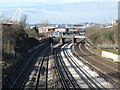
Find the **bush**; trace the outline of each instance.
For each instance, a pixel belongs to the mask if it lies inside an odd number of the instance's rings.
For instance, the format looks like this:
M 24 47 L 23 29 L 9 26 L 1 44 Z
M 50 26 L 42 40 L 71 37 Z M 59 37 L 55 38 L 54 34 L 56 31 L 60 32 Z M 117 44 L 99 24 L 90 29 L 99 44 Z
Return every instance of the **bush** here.
M 98 33 L 94 33 L 96 34 L 93 34 L 89 37 L 91 41 L 95 44 L 97 41 L 98 43 L 98 39 L 100 38 L 100 35 Z
M 119 42 L 119 38 L 120 34 L 119 33 L 118 26 L 113 27 L 111 28 L 107 28 L 107 29 L 102 27 L 96 26 L 97 27 L 93 27 L 87 28 L 86 33 L 86 38 L 87 36 L 91 43 L 92 42 L 94 44 L 118 44 Z
M 114 37 L 115 31 L 105 31 L 107 32 L 103 33 L 105 39 L 113 43 L 112 44 L 116 43 L 115 42 Z

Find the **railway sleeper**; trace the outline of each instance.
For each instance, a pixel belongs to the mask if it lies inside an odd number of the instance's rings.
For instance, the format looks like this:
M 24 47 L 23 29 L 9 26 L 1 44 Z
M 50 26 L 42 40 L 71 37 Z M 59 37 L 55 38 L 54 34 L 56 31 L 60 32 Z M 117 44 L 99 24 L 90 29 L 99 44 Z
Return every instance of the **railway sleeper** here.
M 76 58 L 81 60 L 83 63 L 89 67 L 90 67 L 90 69 L 94 71 L 101 77 L 105 79 L 105 81 L 110 83 L 116 88 L 120 87 L 119 86 L 118 82 L 117 84 L 116 81 L 112 79 L 114 79 L 115 78 L 111 77 L 112 76 L 108 74 L 106 75 L 101 71 L 92 66 L 91 64 L 86 62 L 81 59 L 80 58 L 79 56 L 74 53 L 73 54 Z M 77 53 L 79 51 L 75 49 Z M 72 50 L 71 48 L 72 52 L 75 52 Z

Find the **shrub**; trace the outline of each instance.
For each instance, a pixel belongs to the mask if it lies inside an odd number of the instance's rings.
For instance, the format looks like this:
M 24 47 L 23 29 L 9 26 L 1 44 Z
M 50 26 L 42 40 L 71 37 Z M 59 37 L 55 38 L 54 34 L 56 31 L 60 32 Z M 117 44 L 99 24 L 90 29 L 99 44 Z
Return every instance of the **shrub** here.
M 115 31 L 107 31 L 103 33 L 105 39 L 113 43 L 112 44 L 116 43 L 115 42 L 114 37 Z
M 98 43 L 98 39 L 100 38 L 100 35 L 98 33 L 94 33 L 96 34 L 93 34 L 89 37 L 91 41 L 95 44 L 97 41 Z

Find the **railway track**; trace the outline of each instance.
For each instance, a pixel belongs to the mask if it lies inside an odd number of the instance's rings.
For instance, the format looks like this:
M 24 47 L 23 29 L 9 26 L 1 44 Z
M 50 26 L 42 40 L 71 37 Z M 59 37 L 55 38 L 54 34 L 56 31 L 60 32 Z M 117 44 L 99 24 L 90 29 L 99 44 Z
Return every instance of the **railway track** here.
M 42 88 L 46 89 L 47 90 L 48 86 L 47 87 L 48 83 L 47 81 L 48 79 L 48 66 L 50 52 L 50 48 L 46 48 L 45 52 L 44 50 L 41 57 L 39 57 L 36 63 L 33 67 L 33 69 L 32 69 L 28 79 L 27 80 L 24 86 L 24 89 L 29 89 L 38 90 Z M 49 52 L 49 53 L 45 53 L 48 52 Z
M 108 81 L 114 85 L 114 87 L 119 87 L 118 81 L 120 78 L 119 79 L 119 74 L 117 73 L 120 73 L 116 70 L 118 70 L 117 65 L 115 65 L 115 64 L 108 61 L 104 61 L 106 60 L 101 57 L 96 55 L 95 55 L 86 49 L 84 45 L 83 44 L 80 46 L 77 45 L 73 46 L 73 47 L 75 51 L 74 50 L 74 54 L 79 58 L 82 58 L 83 62 L 85 62 L 90 65 L 91 68 L 92 66 L 92 70 L 93 69 L 99 73 L 102 77 L 106 79 L 106 81 Z
M 31 54 L 33 55 L 29 58 L 29 61 L 26 65 L 22 70 L 21 72 L 12 84 L 12 86 L 11 84 L 9 88 L 11 89 L 14 88 L 21 88 L 23 84 L 25 81 L 25 79 L 29 73 L 29 70 L 30 72 L 32 65 L 33 67 L 35 63 L 38 56 L 38 54 L 36 54 L 40 51 L 38 50 L 35 54 Z M 33 61 L 30 60 L 34 59 L 33 60 Z M 35 55 L 36 55 L 36 56 L 35 57 Z
M 86 88 L 97 89 L 101 90 L 101 89 L 105 90 L 106 89 L 103 84 L 102 85 L 99 81 L 102 80 L 103 79 L 99 78 L 99 76 L 97 76 L 98 78 L 97 79 L 91 75 L 92 74 L 94 73 L 92 73 L 90 74 L 88 71 L 80 65 L 79 64 L 75 59 L 74 61 L 74 57 L 71 52 L 70 49 L 72 45 L 67 44 L 63 46 L 62 46 L 60 50 L 60 47 L 55 49 L 54 52 L 54 53 L 56 56 L 54 57 L 55 61 L 55 65 L 57 69 L 59 77 L 61 81 L 62 85 L 64 89 L 79 89 Z M 98 81 L 98 80 L 99 79 L 101 80 Z
M 69 90 L 70 88 L 75 89 L 79 88 L 78 84 L 77 83 L 70 72 L 66 66 L 60 53 L 61 52 L 60 48 L 58 48 L 55 50 L 56 58 L 55 56 L 55 61 L 56 65 L 55 65 L 58 71 L 58 74 L 60 78 L 62 85 L 64 89 Z
M 35 53 L 30 56 L 28 61 L 26 65 L 22 70 L 20 74 L 18 76 L 14 81 L 15 82 L 11 83 L 11 85 L 7 88 L 11 89 L 18 88 L 19 89 L 23 89 L 28 78 L 29 79 L 30 79 L 29 74 L 30 76 L 31 70 L 33 70 L 33 66 L 34 67 L 37 67 L 36 65 L 38 64 L 38 67 L 40 66 L 40 62 L 42 65 L 42 60 L 39 59 L 38 61 L 38 56 L 39 58 L 40 54 L 41 49 L 38 49 Z M 35 69 L 38 70 L 39 70 L 39 68 Z M 48 70 L 48 68 L 45 69 Z M 48 63 L 47 62 L 47 64 L 48 64 Z M 46 75 L 47 77 L 47 74 Z
M 72 48 L 76 49 L 71 51 L 74 53 L 81 54 L 81 52 L 79 52 L 79 47 L 77 46 L 72 47 L 72 44 L 65 44 L 64 46 L 60 46 L 54 49 L 54 53 L 53 51 L 54 57 L 55 67 L 56 69 L 61 82 L 62 86 L 65 90 L 74 89 L 80 89 L 84 88 L 82 87 L 83 85 L 88 88 L 95 89 L 105 89 L 104 85 L 102 84 L 87 71 L 87 70 L 89 70 L 82 67 L 86 64 L 81 65 L 76 61 L 80 61 L 78 60 L 76 60 L 72 54 L 70 49 Z M 30 60 L 23 69 L 20 74 L 12 84 L 10 88 L 11 89 L 15 88 L 24 89 L 29 89 L 38 90 L 42 88 L 46 89 L 47 90 L 48 88 L 48 68 L 49 57 L 51 53 L 51 51 L 50 47 L 48 47 L 40 54 L 40 50 L 36 51 L 36 53 L 31 56 L 30 59 Z M 83 58 L 86 59 L 88 58 Z M 86 55 L 85 57 L 87 57 Z M 100 77 L 99 75 L 98 77 Z M 82 83 L 79 83 L 80 82 Z
M 102 89 L 100 88 L 105 89 L 105 87 L 101 84 L 93 77 L 90 75 L 88 71 L 87 71 L 79 65 L 78 64 L 74 59 L 70 53 L 70 50 L 65 50 L 64 53 L 66 57 L 68 60 L 68 61 L 77 73 L 88 86 L 89 88 L 93 88 Z M 67 45 L 63 48 L 69 48 L 72 46 L 67 47 Z
M 102 63 L 104 65 L 108 65 L 106 66 L 112 70 L 109 71 L 112 71 L 117 74 L 115 75 L 119 78 L 120 78 L 120 74 L 118 69 L 119 65 L 107 60 L 106 60 L 103 58 L 92 53 L 86 49 L 84 44 L 80 44 L 82 45 L 78 47 L 87 55 L 91 58 L 94 59 L 94 62 L 96 58 L 98 63 Z M 106 70 L 106 72 L 107 72 L 107 71 Z M 109 73 L 109 72 L 108 71 L 108 73 Z

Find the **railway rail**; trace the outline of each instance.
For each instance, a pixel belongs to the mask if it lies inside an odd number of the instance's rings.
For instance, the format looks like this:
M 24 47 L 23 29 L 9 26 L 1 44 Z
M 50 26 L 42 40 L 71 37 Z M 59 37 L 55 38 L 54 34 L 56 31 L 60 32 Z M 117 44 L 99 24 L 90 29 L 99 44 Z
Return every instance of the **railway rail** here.
M 89 72 L 88 72 L 83 68 L 78 65 L 78 64 L 71 55 L 69 51 L 67 50 L 65 50 L 64 53 L 66 57 L 71 65 L 75 70 L 78 74 L 84 81 L 89 87 L 89 88 L 93 88 L 102 89 L 100 88 L 104 89 L 103 88 L 105 89 L 105 87 L 99 83 L 96 79 L 89 74 Z M 67 48 L 67 45 L 64 47 Z M 70 48 L 69 46 L 68 48 Z
M 25 82 L 25 79 L 27 75 L 28 75 L 31 69 L 31 67 L 33 67 L 36 61 L 37 58 L 38 57 L 38 54 L 37 54 L 39 51 L 37 51 L 37 53 L 35 53 L 35 55 L 34 54 L 29 58 L 30 59 L 29 62 L 26 65 L 25 67 L 22 69 L 21 73 L 19 75 L 16 79 L 12 84 L 10 87 L 11 90 L 12 88 L 22 88 L 23 84 Z M 31 60 L 33 60 L 32 62 Z M 37 54 L 37 55 L 36 54 Z M 36 56 L 35 55 L 36 55 Z
M 62 89 L 63 88 L 66 90 L 75 89 L 80 89 L 84 88 L 81 86 L 83 85 L 88 88 L 95 89 L 100 89 L 98 90 L 105 89 L 107 88 L 102 84 L 100 83 L 98 79 L 101 79 L 101 76 L 97 75 L 97 79 L 91 74 L 92 70 L 88 71 L 86 71 L 90 69 L 86 69 L 82 66 L 84 66 L 88 68 L 87 65 L 84 64 L 80 65 L 81 62 L 77 62 L 80 61 L 73 56 L 73 54 L 80 58 L 81 59 L 82 59 L 82 62 L 85 62 L 85 60 L 88 60 L 92 62 L 92 60 L 96 59 L 98 57 L 96 56 L 92 57 L 88 56 L 92 54 L 90 52 L 88 53 L 85 48 L 84 46 L 80 47 L 78 45 L 70 44 L 72 43 L 68 43 L 62 46 L 59 46 L 55 48 L 54 47 L 53 54 L 53 58 L 55 63 L 55 67 L 57 71 L 58 75 L 62 85 Z M 43 52 L 39 53 L 41 49 L 36 51 L 29 59 L 30 59 L 28 63 L 26 65 L 22 70 L 21 72 L 14 82 L 11 84 L 10 89 L 16 88 L 25 89 L 31 89 L 38 90 L 42 88 L 46 89 L 47 90 L 48 88 L 48 71 L 49 57 L 51 54 L 51 48 L 49 47 L 47 47 Z M 112 66 L 113 66 L 111 70 L 113 70 L 117 68 L 117 67 L 112 64 Z M 93 62 L 93 66 L 94 65 L 98 64 L 96 60 Z M 98 66 L 103 65 L 100 63 L 99 64 Z M 81 54 L 83 57 L 81 58 Z M 103 66 L 102 70 L 104 68 Z M 110 73 L 113 71 L 109 72 Z M 99 63 L 100 61 L 99 59 Z M 83 49 L 85 50 L 82 50 Z M 82 83 L 79 83 L 80 82 Z
M 115 64 L 106 60 L 101 57 L 94 54 L 87 50 L 83 44 L 82 43 L 79 47 L 78 45 L 73 46 L 73 49 L 76 51 L 73 52 L 75 56 L 76 55 L 78 58 L 82 58 L 83 62 L 85 62 L 87 65 L 88 63 L 91 68 L 92 66 L 92 70 L 93 69 L 99 73 L 99 75 L 106 79 L 106 81 L 108 81 L 114 85 L 114 87 L 118 87 L 117 88 L 119 87 L 118 81 L 119 82 L 118 80 L 120 79 L 119 76 L 118 66 Z
M 34 67 L 35 67 L 37 69 L 36 70 L 36 71 L 40 69 L 41 68 L 37 68 L 36 67 L 37 67 L 36 65 L 39 65 L 37 66 L 39 67 L 40 67 L 41 63 L 42 65 L 42 60 L 39 59 L 38 61 L 38 57 L 40 57 L 40 54 L 43 52 L 39 52 L 42 50 L 40 49 L 39 48 L 36 52 L 31 55 L 28 59 L 28 61 L 24 68 L 23 68 L 21 72 L 17 77 L 11 84 L 12 85 L 8 85 L 10 86 L 6 88 L 12 89 L 16 88 L 23 89 L 27 80 L 31 78 L 29 76 Z M 47 66 L 46 71 L 48 70 L 48 68 Z M 44 52 L 46 51 L 47 53 L 47 48 Z M 47 64 L 48 66 L 48 61 L 47 60 Z M 47 72 L 46 74 L 47 77 Z M 42 58 L 44 58 L 43 56 Z
M 84 88 L 99 89 L 99 90 L 103 89 L 104 90 L 107 88 L 102 84 L 101 85 L 100 80 L 104 80 L 99 76 L 98 75 L 97 79 L 91 75 L 92 73 L 91 74 L 85 69 L 80 65 L 79 64 L 75 59 L 74 61 L 74 57 L 71 52 L 70 49 L 72 46 L 72 44 L 65 44 L 64 46 L 57 48 L 54 49 L 54 54 L 56 54 L 55 58 L 54 56 L 56 66 L 55 64 L 56 69 L 57 67 L 59 77 L 60 77 L 61 82 L 64 89 L 71 89 L 69 88 L 79 89 L 77 88 L 82 89 L 83 87 L 81 86 L 85 86 Z M 76 74 L 78 75 L 74 75 L 75 74 Z M 66 57 L 66 61 L 65 59 Z M 77 76 L 77 78 L 75 77 Z M 73 69 L 75 70 L 72 70 Z
M 114 62 L 106 60 L 103 58 L 92 53 L 86 49 L 84 44 L 80 44 L 82 45 L 79 45 L 79 48 L 87 55 L 91 58 L 94 59 L 94 62 L 96 58 L 98 63 L 102 63 L 104 65 L 108 65 L 106 66 L 112 70 L 109 71 L 112 71 L 118 74 L 115 75 L 119 78 L 120 78 L 120 74 L 118 68 L 120 65 L 119 64 L 115 64 Z M 106 72 L 107 72 L 107 71 L 106 70 Z M 109 73 L 109 72 L 108 71 L 108 73 Z
M 58 74 L 60 78 L 63 88 L 67 90 L 71 88 L 73 89 L 74 88 L 75 89 L 80 88 L 75 80 L 70 72 L 66 66 L 60 53 L 61 52 L 60 49 L 61 48 L 57 48 L 55 51 L 56 56 L 55 59 L 56 67 L 58 71 Z
M 47 78 L 48 80 L 48 65 L 49 57 L 50 53 L 46 53 L 46 52 L 50 52 L 50 47 L 46 48 L 45 52 L 44 50 L 41 57 L 39 58 L 38 59 L 36 63 L 33 67 L 33 69 L 32 69 L 28 79 L 27 78 L 26 82 L 24 86 L 24 89 L 28 89 L 33 88 L 31 89 L 37 90 L 41 88 L 43 88 L 47 89 L 48 88 L 47 84 L 48 86 Z

